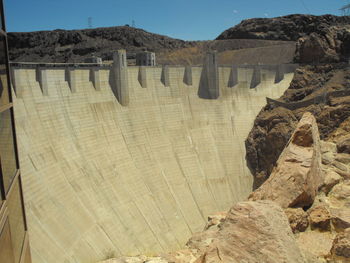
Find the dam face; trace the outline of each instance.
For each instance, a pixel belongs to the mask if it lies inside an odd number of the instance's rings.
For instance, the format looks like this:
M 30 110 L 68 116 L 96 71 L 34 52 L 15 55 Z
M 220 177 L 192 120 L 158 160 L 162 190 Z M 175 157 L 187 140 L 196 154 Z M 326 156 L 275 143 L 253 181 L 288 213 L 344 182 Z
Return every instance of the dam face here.
M 141 79 L 138 67 L 128 67 L 128 104 L 124 107 L 118 102 L 110 85 L 110 69 L 93 69 L 94 77 L 92 82 L 90 69 L 74 68 L 68 84 L 65 69 L 48 68 L 41 71 L 40 80 L 34 67 L 14 68 L 14 104 L 20 162 L 33 259 L 34 263 L 59 262 L 93 262 L 120 255 L 154 254 L 183 247 L 190 235 L 203 229 L 208 215 L 215 212 L 226 210 L 236 202 L 246 198 L 252 188 L 252 177 L 246 166 L 244 142 L 258 113 L 266 103 L 266 97 L 279 98 L 289 85 L 294 73 L 286 74 L 281 82 L 274 84 L 275 70 L 261 70 L 261 82 L 255 89 L 250 89 L 254 69 L 238 68 L 238 84 L 233 87 L 228 87 L 231 71 L 231 67 L 219 67 L 218 74 L 220 95 L 216 100 L 199 99 L 198 90 L 202 68 L 192 67 L 192 86 L 184 84 L 185 67 L 169 67 L 169 85 L 165 86 L 161 80 L 163 70 L 159 67 L 143 67 Z M 146 87 L 140 86 L 140 78 Z

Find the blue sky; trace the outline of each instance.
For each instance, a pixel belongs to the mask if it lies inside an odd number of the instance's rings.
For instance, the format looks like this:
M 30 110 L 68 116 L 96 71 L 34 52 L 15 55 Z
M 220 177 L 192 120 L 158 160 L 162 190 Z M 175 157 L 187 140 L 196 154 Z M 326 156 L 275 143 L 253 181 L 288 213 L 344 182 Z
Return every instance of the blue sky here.
M 294 13 L 327 14 L 340 14 L 338 9 L 349 1 L 342 0 L 215 0 L 98 0 L 4 0 L 7 28 L 8 32 L 19 32 L 60 29 L 82 29 L 88 27 L 88 18 L 92 17 L 92 27 L 104 27 L 131 24 L 134 19 L 136 27 L 145 29 L 150 32 L 162 34 L 177 38 L 188 40 L 202 40 L 213 39 L 226 29 L 238 23 L 244 19 L 256 17 L 275 17 Z

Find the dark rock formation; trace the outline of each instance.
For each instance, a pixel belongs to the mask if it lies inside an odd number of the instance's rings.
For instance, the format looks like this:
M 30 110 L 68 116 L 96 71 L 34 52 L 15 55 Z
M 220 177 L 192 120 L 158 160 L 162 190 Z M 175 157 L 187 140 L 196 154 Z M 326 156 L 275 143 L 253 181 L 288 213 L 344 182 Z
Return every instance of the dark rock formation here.
M 85 57 L 90 57 L 93 55 L 101 57 L 105 60 L 112 60 L 111 51 L 123 48 L 129 51 L 147 50 L 151 51 L 170 50 L 192 46 L 196 42 L 189 42 L 147 32 L 143 30 L 126 26 L 119 26 L 117 27 L 100 28 L 80 30 L 62 30 L 16 33 L 8 33 L 10 60 L 14 61 L 45 62 L 82 62 Z
M 259 39 L 274 40 L 297 41 L 299 38 L 304 37 L 314 32 L 317 33 L 323 34 L 328 31 L 329 27 L 334 26 L 342 26 L 350 24 L 350 17 L 340 17 L 332 15 L 315 16 L 311 15 L 294 14 L 286 16 L 273 18 L 256 18 L 244 20 L 239 24 L 226 30 L 217 37 L 218 40 L 225 39 Z
M 269 178 L 256 190 L 249 196 L 249 200 L 271 200 L 279 204 L 282 208 L 295 207 L 308 207 L 312 205 L 319 188 L 322 184 L 324 179 L 321 169 L 321 154 L 318 128 L 314 117 L 311 113 L 306 112 L 298 124 L 286 146 L 279 157 L 277 165 L 273 170 Z
M 281 107 L 276 107 L 272 105 L 268 105 L 260 112 L 255 121 L 254 126 L 249 135 L 246 141 L 246 148 L 247 152 L 246 157 L 248 166 L 255 177 L 255 188 L 261 185 L 269 176 L 278 158 L 289 139 L 298 121 L 306 111 L 312 112 L 316 118 L 319 128 L 321 138 L 325 139 L 345 121 L 350 115 L 350 97 L 344 97 L 342 98 L 333 98 L 327 103 L 313 104 L 309 106 L 291 110 Z M 298 69 L 288 89 L 280 99 L 281 101 L 290 103 L 291 102 L 305 101 L 319 95 L 338 90 L 350 90 L 350 69 L 343 64 L 333 64 L 331 65 L 305 66 Z

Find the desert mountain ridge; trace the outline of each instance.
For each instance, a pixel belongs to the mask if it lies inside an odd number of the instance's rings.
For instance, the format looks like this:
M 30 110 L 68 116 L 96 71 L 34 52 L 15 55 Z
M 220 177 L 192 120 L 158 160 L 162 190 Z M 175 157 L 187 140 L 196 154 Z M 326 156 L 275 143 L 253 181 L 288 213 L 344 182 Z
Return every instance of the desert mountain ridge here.
M 98 56 L 105 60 L 110 60 L 112 51 L 119 49 L 125 49 L 132 55 L 143 50 L 153 51 L 159 53 L 159 61 L 163 63 L 182 63 L 186 62 L 196 64 L 200 56 L 209 50 L 217 50 L 221 52 L 234 51 L 248 49 L 265 48 L 261 50 L 250 50 L 255 53 L 260 52 L 260 56 L 253 56 L 246 54 L 223 54 L 231 59 L 235 59 L 239 62 L 244 60 L 248 63 L 256 63 L 256 57 L 260 57 L 258 63 L 267 63 L 271 56 L 265 58 L 263 54 L 275 49 L 280 50 L 281 63 L 292 62 L 295 50 L 295 42 L 300 38 L 312 33 L 325 34 L 328 28 L 335 26 L 345 28 L 350 25 L 350 18 L 330 15 L 318 16 L 295 14 L 286 16 L 273 18 L 260 18 L 244 20 L 239 24 L 224 31 L 215 40 L 201 41 L 186 41 L 148 32 L 142 29 L 126 26 L 104 27 L 91 29 L 73 30 L 61 30 L 26 32 L 16 32 L 8 33 L 10 60 L 17 62 L 83 62 L 86 57 Z M 189 59 L 178 59 L 185 56 L 190 57 Z M 224 59 L 223 63 L 231 62 Z M 279 63 L 278 59 L 272 63 Z M 173 58 L 176 54 L 177 59 Z

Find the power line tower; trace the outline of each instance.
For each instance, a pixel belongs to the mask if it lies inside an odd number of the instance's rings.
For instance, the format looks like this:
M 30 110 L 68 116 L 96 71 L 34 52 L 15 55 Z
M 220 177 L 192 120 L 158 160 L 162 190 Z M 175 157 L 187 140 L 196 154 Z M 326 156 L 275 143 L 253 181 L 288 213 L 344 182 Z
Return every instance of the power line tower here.
M 345 5 L 339 9 L 341 12 L 343 16 L 349 16 L 350 14 L 350 4 L 348 0 L 347 2 L 349 3 Z
M 132 20 L 132 27 L 135 28 L 136 24 L 135 25 L 135 20 Z
M 88 17 L 88 27 L 91 28 L 92 28 L 92 17 Z

